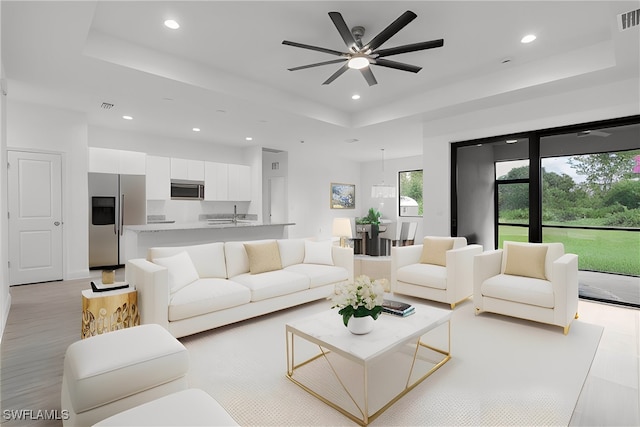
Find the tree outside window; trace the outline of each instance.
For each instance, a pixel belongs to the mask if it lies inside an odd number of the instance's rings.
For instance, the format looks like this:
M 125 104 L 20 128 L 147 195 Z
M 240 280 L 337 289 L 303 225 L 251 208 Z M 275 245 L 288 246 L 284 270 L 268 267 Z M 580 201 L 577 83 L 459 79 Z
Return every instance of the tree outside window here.
M 404 217 L 414 217 L 423 215 L 423 170 L 414 170 L 412 171 L 399 171 L 399 216 Z

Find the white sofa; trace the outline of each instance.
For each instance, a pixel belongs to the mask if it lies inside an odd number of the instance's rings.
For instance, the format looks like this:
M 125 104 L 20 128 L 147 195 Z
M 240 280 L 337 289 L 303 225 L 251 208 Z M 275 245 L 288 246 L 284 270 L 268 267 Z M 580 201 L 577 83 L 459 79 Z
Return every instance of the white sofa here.
M 470 297 L 473 292 L 473 256 L 482 252 L 482 245 L 468 245 L 465 237 L 445 237 L 425 236 L 422 244 L 409 246 L 393 247 L 391 251 L 391 289 L 393 293 L 406 295 L 449 304 L 453 310 L 456 304 Z
M 304 239 L 284 239 L 241 242 L 218 242 L 191 246 L 150 248 L 146 259 L 133 259 L 128 261 L 125 271 L 126 280 L 138 290 L 138 301 L 142 324 L 157 323 L 169 330 L 174 337 L 181 337 L 330 296 L 336 284 L 353 281 L 353 249 L 335 246 L 329 241 L 318 242 Z
M 502 249 L 487 251 L 474 257 L 474 302 L 476 314 L 486 311 L 530 320 L 563 327 L 566 336 L 574 318 L 578 318 L 578 258 L 576 254 L 564 253 L 563 243 L 522 243 L 505 241 Z

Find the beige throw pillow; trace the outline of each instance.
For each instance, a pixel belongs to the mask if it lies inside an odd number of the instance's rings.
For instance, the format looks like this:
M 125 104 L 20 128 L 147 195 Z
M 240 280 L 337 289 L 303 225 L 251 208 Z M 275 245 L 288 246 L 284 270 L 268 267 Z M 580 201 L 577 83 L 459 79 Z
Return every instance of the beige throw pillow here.
M 250 274 L 257 274 L 265 272 L 273 271 L 282 269 L 280 254 L 278 245 L 276 241 L 252 244 L 245 243 L 244 246 L 248 257 Z
M 506 261 L 504 274 L 515 275 L 547 280 L 545 272 L 545 261 L 548 247 L 544 245 L 531 245 L 513 244 L 505 243 L 506 255 Z
M 440 238 L 434 237 L 425 237 L 423 243 L 423 248 L 420 260 L 420 263 L 446 266 L 446 251 L 452 249 L 455 241 L 451 238 L 444 237 Z

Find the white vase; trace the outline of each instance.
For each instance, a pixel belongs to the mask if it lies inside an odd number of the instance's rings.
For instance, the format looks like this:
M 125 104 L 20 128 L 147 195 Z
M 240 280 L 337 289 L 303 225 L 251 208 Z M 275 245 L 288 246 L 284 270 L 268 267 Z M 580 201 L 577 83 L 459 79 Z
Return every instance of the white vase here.
M 351 333 L 360 335 L 368 333 L 372 331 L 374 327 L 375 321 L 370 315 L 363 317 L 358 317 L 352 316 L 349 320 L 347 326 L 348 329 Z

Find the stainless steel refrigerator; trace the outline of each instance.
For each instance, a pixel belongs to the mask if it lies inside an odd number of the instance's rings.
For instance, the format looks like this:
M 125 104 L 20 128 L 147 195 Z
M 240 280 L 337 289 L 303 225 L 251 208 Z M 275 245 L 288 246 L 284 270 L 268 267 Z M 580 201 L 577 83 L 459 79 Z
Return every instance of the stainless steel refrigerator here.
M 133 225 L 146 224 L 146 200 L 145 175 L 124 175 L 100 173 L 89 173 L 88 189 L 89 193 L 89 267 L 96 269 L 123 266 L 126 262 L 125 255 L 121 249 L 124 230 L 124 225 Z

